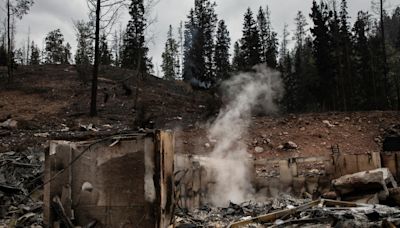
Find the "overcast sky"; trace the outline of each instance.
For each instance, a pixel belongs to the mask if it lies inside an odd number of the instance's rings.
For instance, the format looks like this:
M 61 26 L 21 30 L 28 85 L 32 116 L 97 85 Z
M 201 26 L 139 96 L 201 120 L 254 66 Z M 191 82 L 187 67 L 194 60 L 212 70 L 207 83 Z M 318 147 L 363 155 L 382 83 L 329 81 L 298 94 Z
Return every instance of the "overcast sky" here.
M 42 48 L 45 35 L 50 31 L 55 29 L 60 28 L 65 37 L 66 41 L 70 42 L 74 52 L 76 48 L 75 33 L 73 26 L 73 21 L 80 19 L 87 19 L 87 13 L 86 0 L 35 0 L 35 4 L 28 15 L 24 16 L 22 20 L 17 22 L 17 46 L 20 47 L 27 38 L 28 31 L 30 27 L 31 38 Z M 307 18 L 312 4 L 312 0 L 216 0 L 217 6 L 216 10 L 219 18 L 225 20 L 232 39 L 232 44 L 241 37 L 241 33 L 244 11 L 250 6 L 255 14 L 259 7 L 268 5 L 270 9 L 273 28 L 279 35 L 280 40 L 284 24 L 288 22 L 290 32 L 294 31 L 293 22 L 298 10 L 301 10 Z M 181 20 L 185 20 L 189 10 L 194 4 L 194 0 L 160 0 L 153 10 L 153 16 L 157 18 L 157 22 L 152 25 L 151 32 L 155 37 L 153 42 L 149 43 L 150 55 L 153 59 L 155 73 L 157 73 L 157 67 L 161 62 L 161 54 L 163 50 L 169 24 L 171 24 L 176 28 Z M 370 11 L 371 5 L 370 0 L 348 0 L 349 10 L 350 15 L 353 21 L 359 10 L 366 10 Z M 122 17 L 121 22 L 125 26 L 128 17 Z M 1 18 L 4 18 L 4 10 L 0 8 Z M 6 0 L 0 0 L 3 9 Z

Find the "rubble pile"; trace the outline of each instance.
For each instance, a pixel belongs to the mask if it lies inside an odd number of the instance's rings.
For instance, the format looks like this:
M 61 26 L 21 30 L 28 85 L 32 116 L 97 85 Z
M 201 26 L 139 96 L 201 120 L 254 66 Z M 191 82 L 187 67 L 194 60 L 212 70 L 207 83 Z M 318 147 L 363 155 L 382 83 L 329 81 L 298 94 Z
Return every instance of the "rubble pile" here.
M 258 216 L 259 215 L 282 209 L 295 207 L 310 201 L 307 199 L 297 199 L 287 195 L 281 195 L 278 197 L 269 199 L 262 202 L 256 202 L 250 201 L 239 204 L 237 204 L 230 202 L 228 207 L 223 208 L 206 205 L 199 208 L 188 211 L 187 209 L 177 209 L 175 215 L 177 228 L 204 227 L 225 227 L 233 222 Z
M 42 175 L 44 168 L 44 153 L 33 148 L 29 148 L 22 152 L 13 152 L 13 151 L 0 154 L 0 227 L 41 227 L 42 221 L 42 195 L 41 190 L 36 189 L 42 184 Z
M 180 210 L 176 213 L 176 220 L 177 228 L 214 227 L 228 227 L 232 228 L 247 227 L 255 228 L 260 227 L 398 227 L 400 224 L 400 208 L 379 205 L 363 204 L 331 200 L 319 200 L 313 201 L 297 206 L 287 204 L 289 201 L 275 199 L 275 203 L 272 201 L 265 203 L 255 203 L 247 202 L 239 205 L 231 203 L 228 208 L 212 208 L 207 206 L 188 212 Z M 307 200 L 298 200 L 294 203 L 305 202 Z M 276 210 L 280 207 L 284 207 L 284 209 Z

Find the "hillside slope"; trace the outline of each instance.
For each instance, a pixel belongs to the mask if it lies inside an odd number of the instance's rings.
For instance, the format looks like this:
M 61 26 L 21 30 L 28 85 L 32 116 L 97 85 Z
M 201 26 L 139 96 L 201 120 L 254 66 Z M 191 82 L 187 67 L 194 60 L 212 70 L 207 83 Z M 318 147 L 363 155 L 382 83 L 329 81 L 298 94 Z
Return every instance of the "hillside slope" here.
M 194 90 L 184 83 L 180 82 L 165 81 L 151 76 L 139 84 L 138 102 L 135 110 L 135 94 L 137 82 L 132 71 L 109 67 L 102 69 L 100 75 L 98 103 L 99 107 L 99 115 L 95 119 L 88 116 L 90 96 L 90 83 L 85 83 L 77 72 L 74 66 L 62 65 L 45 65 L 19 68 L 11 85 L 0 87 L 0 123 L 8 119 L 16 120 L 19 125 L 14 129 L 0 129 L 0 152 L 23 149 L 29 146 L 41 146 L 54 135 L 60 138 L 67 132 L 76 134 L 90 130 L 95 135 L 102 132 L 115 132 L 138 129 L 138 119 L 144 126 L 175 129 L 177 137 L 177 153 L 204 154 L 211 151 L 215 142 L 209 142 L 207 135 L 207 122 L 215 110 L 215 102 L 209 92 Z M 400 112 L 389 112 L 376 111 L 372 112 L 338 113 L 312 113 L 296 115 L 253 117 L 248 135 L 243 138 L 248 146 L 248 152 L 256 157 L 269 158 L 301 157 L 326 155 L 330 153 L 332 145 L 339 145 L 340 150 L 347 153 L 365 153 L 375 151 L 380 151 L 383 131 L 390 126 L 400 122 Z M 298 148 L 287 150 L 281 146 L 289 142 L 294 142 Z

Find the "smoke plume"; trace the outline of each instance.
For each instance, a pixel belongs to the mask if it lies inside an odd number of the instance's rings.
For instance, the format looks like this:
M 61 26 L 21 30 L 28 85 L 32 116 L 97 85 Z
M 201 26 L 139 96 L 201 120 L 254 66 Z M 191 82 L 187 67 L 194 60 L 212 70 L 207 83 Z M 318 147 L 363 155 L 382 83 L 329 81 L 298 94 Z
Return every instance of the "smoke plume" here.
M 248 130 L 253 111 L 261 108 L 268 113 L 274 112 L 278 109 L 274 101 L 279 98 L 282 93 L 282 85 L 279 73 L 269 69 L 262 65 L 254 66 L 254 72 L 246 73 L 240 73 L 224 83 L 223 87 L 228 103 L 224 108 L 221 108 L 219 115 L 210 127 L 208 136 L 210 140 L 216 142 L 215 146 L 210 155 L 212 162 L 207 166 L 213 174 L 216 181 L 210 197 L 210 201 L 217 206 L 224 206 L 230 201 L 238 203 L 253 199 L 254 195 L 254 190 L 251 184 L 251 178 L 249 158 L 247 151 L 247 145 L 243 142 L 243 138 L 248 134 Z

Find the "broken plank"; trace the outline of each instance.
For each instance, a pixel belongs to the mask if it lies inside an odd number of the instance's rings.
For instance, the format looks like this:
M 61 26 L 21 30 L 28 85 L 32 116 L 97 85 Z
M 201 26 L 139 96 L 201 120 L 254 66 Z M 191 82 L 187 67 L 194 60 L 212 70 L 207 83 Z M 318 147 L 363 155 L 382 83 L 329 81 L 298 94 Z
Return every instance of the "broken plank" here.
M 335 200 L 324 199 L 321 201 L 324 206 L 333 206 L 350 207 L 356 207 L 360 206 L 359 204 L 352 202 L 341 201 Z
M 321 202 L 321 200 L 317 200 L 297 207 L 292 209 L 287 209 L 270 213 L 268 214 L 259 216 L 251 219 L 245 220 L 231 224 L 229 227 L 232 228 L 238 228 L 253 223 L 261 223 L 272 222 L 276 220 L 285 216 L 292 215 L 300 211 L 319 205 Z

